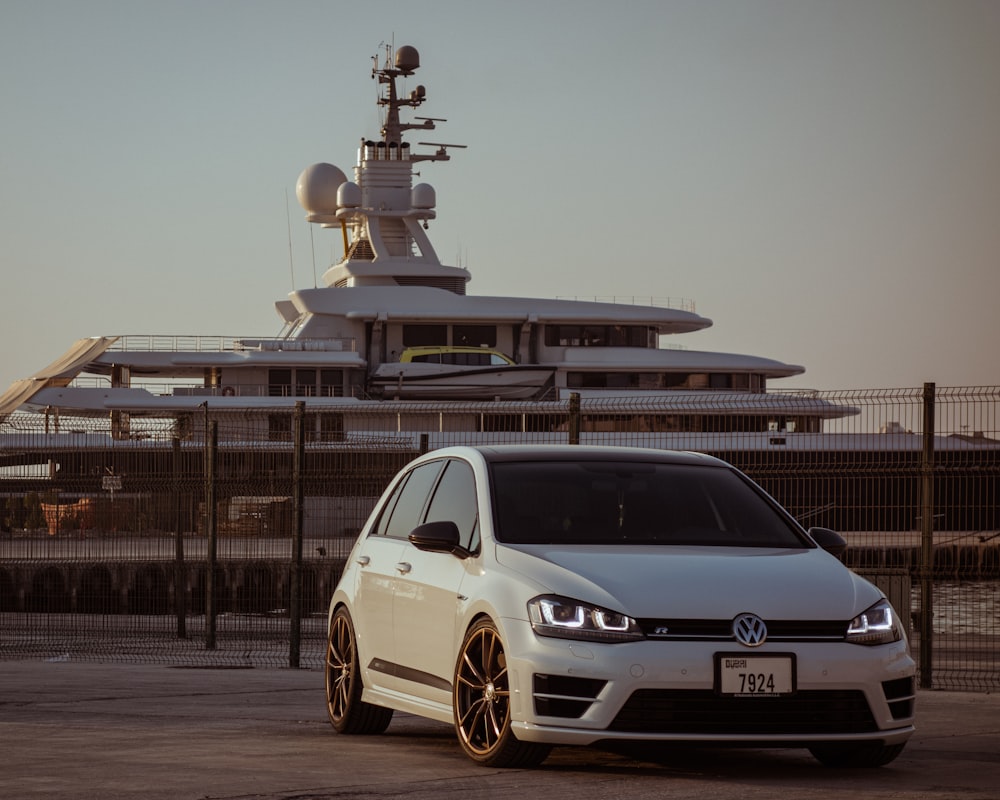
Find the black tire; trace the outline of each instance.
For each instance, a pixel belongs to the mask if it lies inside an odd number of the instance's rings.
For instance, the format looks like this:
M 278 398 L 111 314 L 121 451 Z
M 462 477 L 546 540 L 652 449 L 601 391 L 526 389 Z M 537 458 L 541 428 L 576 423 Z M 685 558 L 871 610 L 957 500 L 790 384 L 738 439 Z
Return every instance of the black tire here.
M 453 695 L 454 724 L 460 745 L 468 757 L 479 764 L 495 768 L 528 768 L 540 765 L 551 751 L 551 746 L 519 741 L 511 730 L 510 692 L 504 647 L 498 631 L 489 619 L 481 619 L 470 628 L 463 642 L 456 665 Z
M 905 744 L 886 745 L 881 742 L 863 742 L 859 743 L 834 743 L 814 746 L 809 748 L 810 753 L 825 766 L 835 768 L 873 768 L 883 766 L 891 762 L 903 751 Z
M 342 606 L 335 612 L 330 624 L 325 667 L 326 702 L 330 722 L 340 734 L 378 734 L 384 732 L 392 719 L 393 709 L 362 702 L 361 697 L 363 686 L 359 671 L 355 632 L 349 614 Z

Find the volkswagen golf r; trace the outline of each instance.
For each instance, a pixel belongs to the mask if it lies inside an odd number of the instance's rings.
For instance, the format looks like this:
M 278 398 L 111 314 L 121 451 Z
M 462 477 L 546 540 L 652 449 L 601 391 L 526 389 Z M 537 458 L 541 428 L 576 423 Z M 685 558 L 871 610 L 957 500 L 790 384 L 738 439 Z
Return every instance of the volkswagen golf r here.
M 697 454 L 626 448 L 526 445 L 438 449 L 411 462 L 389 485 L 359 535 L 331 600 L 325 673 L 327 709 L 332 725 L 342 734 L 381 733 L 396 709 L 453 724 L 462 750 L 474 761 L 496 768 L 539 765 L 554 745 L 687 742 L 806 748 L 828 766 L 880 766 L 898 756 L 913 731 L 915 666 L 897 616 L 880 590 L 839 563 L 845 540 L 825 528 L 804 529 L 749 478 L 720 460 Z

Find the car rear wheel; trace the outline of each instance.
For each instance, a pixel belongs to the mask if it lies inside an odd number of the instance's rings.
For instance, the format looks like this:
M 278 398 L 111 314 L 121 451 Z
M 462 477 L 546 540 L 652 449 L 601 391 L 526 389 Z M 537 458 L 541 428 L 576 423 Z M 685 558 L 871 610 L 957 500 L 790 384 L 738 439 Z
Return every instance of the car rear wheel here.
M 472 626 L 465 638 L 460 651 L 456 668 L 453 697 L 454 721 L 457 735 L 464 752 L 477 763 L 496 768 L 538 766 L 551 751 L 551 746 L 517 740 L 511 729 L 510 691 L 505 652 L 499 633 L 490 620 L 482 619 Z
M 864 742 L 860 743 L 835 743 L 814 746 L 809 748 L 812 755 L 825 766 L 839 768 L 870 768 L 883 766 L 891 762 L 903 751 L 905 744 L 886 745 L 880 742 Z
M 339 608 L 334 614 L 329 631 L 325 670 L 326 698 L 328 715 L 332 725 L 338 732 L 346 734 L 376 734 L 384 732 L 391 720 L 393 713 L 392 709 L 363 702 L 361 696 L 363 686 L 359 671 L 355 632 L 349 614 L 345 608 Z

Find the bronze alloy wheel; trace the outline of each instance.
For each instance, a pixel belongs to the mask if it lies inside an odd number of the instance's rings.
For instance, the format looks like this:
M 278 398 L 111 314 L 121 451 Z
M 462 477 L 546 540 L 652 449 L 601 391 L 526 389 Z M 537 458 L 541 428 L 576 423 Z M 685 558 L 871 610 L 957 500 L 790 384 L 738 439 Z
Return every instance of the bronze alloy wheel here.
M 346 609 L 342 607 L 336 611 L 330 624 L 325 669 L 326 698 L 328 715 L 332 725 L 338 732 L 346 734 L 375 734 L 383 732 L 391 721 L 393 710 L 363 702 L 361 698 L 362 683 L 359 671 L 356 639 L 350 616 Z
M 499 633 L 490 620 L 481 618 L 469 631 L 465 638 L 457 661 L 453 695 L 455 727 L 460 743 L 468 756 L 479 763 L 494 767 L 528 767 L 540 764 L 550 752 L 550 746 L 517 740 L 511 730 L 510 690 L 504 648 Z

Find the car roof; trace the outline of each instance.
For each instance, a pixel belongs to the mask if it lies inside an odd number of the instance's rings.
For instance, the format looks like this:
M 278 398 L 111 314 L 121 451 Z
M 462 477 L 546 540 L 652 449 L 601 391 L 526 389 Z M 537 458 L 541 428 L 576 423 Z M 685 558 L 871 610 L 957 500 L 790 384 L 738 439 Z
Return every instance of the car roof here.
M 519 461 L 625 461 L 648 463 L 660 463 L 722 467 L 732 466 L 720 459 L 700 453 L 646 448 L 578 445 L 546 445 L 525 444 L 513 445 L 477 446 L 463 449 L 475 450 L 489 463 Z

